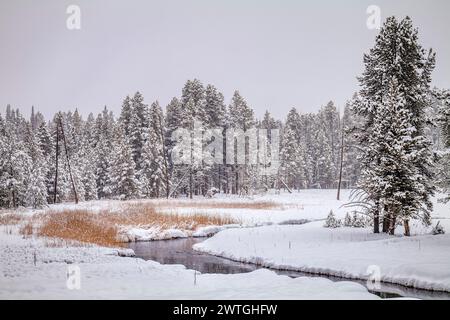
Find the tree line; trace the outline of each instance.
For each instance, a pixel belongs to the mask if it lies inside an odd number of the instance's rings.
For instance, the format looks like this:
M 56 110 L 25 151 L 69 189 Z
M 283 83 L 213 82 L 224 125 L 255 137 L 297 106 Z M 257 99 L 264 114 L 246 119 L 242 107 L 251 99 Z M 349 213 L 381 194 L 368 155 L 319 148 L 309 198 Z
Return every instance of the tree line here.
M 77 110 L 57 113 L 48 121 L 33 108 L 30 119 L 25 119 L 19 110 L 8 105 L 4 119 L 0 114 L 0 207 L 31 206 L 37 208 L 56 202 L 78 200 L 149 198 L 206 195 L 213 189 L 217 192 L 245 195 L 274 188 L 291 191 L 309 188 L 355 188 L 353 203 L 367 208 L 365 213 L 374 219 L 374 232 L 393 232 L 400 222 L 409 230 L 409 219 L 418 218 L 429 224 L 431 207 L 430 198 L 438 186 L 447 192 L 450 184 L 450 168 L 448 150 L 450 146 L 450 92 L 430 87 L 435 61 L 435 52 L 422 49 L 418 39 L 418 31 L 413 26 L 410 17 L 400 21 L 390 16 L 376 38 L 375 46 L 364 57 L 365 70 L 359 78 L 361 89 L 348 101 L 341 114 L 332 101 L 315 113 L 301 113 L 293 107 L 284 121 L 277 120 L 267 111 L 262 119 L 256 119 L 253 110 L 239 91 L 235 91 L 229 104 L 225 103 L 223 94 L 212 84 L 204 85 L 199 79 L 187 80 L 179 97 L 174 97 L 164 110 L 157 101 L 147 105 L 140 91 L 124 98 L 118 118 L 106 106 L 99 115 L 89 114 L 85 120 Z M 173 157 L 178 142 L 174 134 L 179 128 L 192 129 L 194 122 L 201 123 L 201 130 L 219 128 L 224 132 L 230 128 L 248 130 L 252 128 L 267 129 L 267 142 L 271 141 L 271 130 L 280 130 L 280 166 L 275 175 L 265 175 L 265 164 L 211 164 L 207 163 L 175 164 Z M 252 154 L 247 142 L 245 149 L 246 159 Z

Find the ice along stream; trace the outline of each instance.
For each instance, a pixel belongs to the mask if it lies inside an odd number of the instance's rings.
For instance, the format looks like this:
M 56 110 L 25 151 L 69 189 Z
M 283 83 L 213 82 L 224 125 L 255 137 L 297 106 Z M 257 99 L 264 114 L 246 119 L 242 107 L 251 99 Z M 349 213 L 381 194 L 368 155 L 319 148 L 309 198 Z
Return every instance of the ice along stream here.
M 227 274 L 251 272 L 262 267 L 253 264 L 243 263 L 234 261 L 204 253 L 198 252 L 192 249 L 193 245 L 207 239 L 205 238 L 182 238 L 184 239 L 165 240 L 145 242 L 134 242 L 129 244 L 129 247 L 135 251 L 136 257 L 146 260 L 151 260 L 156 261 L 162 264 L 179 264 L 183 265 L 188 269 L 195 270 L 202 273 L 212 273 Z M 394 284 L 382 283 L 380 290 L 370 292 L 384 298 L 403 297 L 407 297 L 423 299 L 450 299 L 450 293 L 429 291 L 416 289 Z M 278 274 L 293 277 L 300 277 L 304 276 L 313 277 L 323 277 L 335 281 L 351 281 L 359 283 L 366 286 L 366 281 L 350 280 L 337 277 L 290 271 L 270 269 Z

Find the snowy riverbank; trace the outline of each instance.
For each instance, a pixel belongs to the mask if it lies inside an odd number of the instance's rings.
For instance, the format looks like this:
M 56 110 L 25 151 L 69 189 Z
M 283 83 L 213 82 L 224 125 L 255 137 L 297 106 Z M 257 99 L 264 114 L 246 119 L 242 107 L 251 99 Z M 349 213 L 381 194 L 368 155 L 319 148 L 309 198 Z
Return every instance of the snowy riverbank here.
M 389 237 L 385 235 L 374 235 L 367 229 L 344 228 L 340 229 L 327 229 L 322 227 L 323 222 L 315 222 L 299 226 L 270 226 L 253 229 L 240 229 L 226 230 L 203 242 L 194 246 L 195 250 L 243 262 L 255 263 L 267 267 L 279 269 L 323 274 L 356 279 L 367 279 L 369 266 L 377 266 L 380 271 L 380 281 L 394 283 L 424 289 L 450 291 L 450 235 L 431 236 L 427 235 L 409 238 L 401 237 Z
M 118 256 L 118 250 L 98 247 L 47 247 L 41 239 L 24 239 L 13 232 L 11 235 L 2 231 L 0 235 L 0 299 L 378 299 L 376 295 L 371 294 L 361 285 L 349 282 L 333 282 L 327 279 L 311 278 L 301 278 L 293 279 L 286 276 L 280 276 L 269 270 L 260 270 L 249 273 L 229 275 L 209 274 L 198 274 L 179 265 L 162 265 L 158 263 L 135 258 Z M 80 289 L 71 290 L 66 286 L 68 267 L 78 266 L 81 274 Z
M 189 199 L 173 200 L 179 202 L 177 208 L 163 204 L 164 212 L 190 215 L 194 212 L 212 216 L 221 215 L 240 221 L 240 225 L 222 226 L 202 226 L 188 233 L 177 228 L 153 229 L 137 225 L 128 229 L 135 240 L 162 239 L 219 233 L 195 247 L 198 250 L 240 261 L 256 263 L 273 268 L 296 270 L 363 279 L 367 278 L 368 266 L 379 266 L 381 281 L 402 284 L 419 288 L 450 291 L 450 235 L 433 236 L 427 235 L 431 228 L 424 228 L 419 224 L 412 224 L 413 237 L 405 238 L 401 236 L 373 235 L 369 229 L 348 228 L 330 229 L 322 228 L 324 220 L 331 209 L 341 219 L 349 210 L 341 206 L 348 201 L 349 191 L 345 190 L 341 201 L 335 200 L 335 190 L 305 190 L 291 194 L 269 194 L 247 198 L 220 196 L 214 199 L 196 198 L 193 203 Z M 211 298 L 222 299 L 309 299 L 330 298 L 335 299 L 376 298 L 363 287 L 355 283 L 341 282 L 334 283 L 325 279 L 309 278 L 291 279 L 266 270 L 261 270 L 246 274 L 232 275 L 196 275 L 194 284 L 194 272 L 181 266 L 169 266 L 134 258 L 119 257 L 117 249 L 109 249 L 98 247 L 53 247 L 54 242 L 48 242 L 43 238 L 23 238 L 17 234 L 19 226 L 0 226 L 0 298 L 104 298 L 207 299 Z M 51 210 L 88 209 L 94 212 L 118 208 L 122 203 L 117 201 L 92 201 L 77 205 L 63 204 L 52 206 Z M 239 208 L 217 208 L 217 202 L 239 202 L 267 201 L 277 205 L 271 209 Z M 446 230 L 450 230 L 450 206 L 437 203 L 435 198 L 435 209 L 433 213 L 433 225 L 440 221 Z M 81 272 L 81 290 L 68 290 L 66 286 L 66 271 L 70 265 L 79 265 Z M 21 216 L 31 217 L 43 211 L 22 210 L 14 212 Z M 141 200 L 157 204 L 163 200 Z M 199 208 L 192 207 L 196 202 Z M 312 222 L 300 225 L 307 220 Z

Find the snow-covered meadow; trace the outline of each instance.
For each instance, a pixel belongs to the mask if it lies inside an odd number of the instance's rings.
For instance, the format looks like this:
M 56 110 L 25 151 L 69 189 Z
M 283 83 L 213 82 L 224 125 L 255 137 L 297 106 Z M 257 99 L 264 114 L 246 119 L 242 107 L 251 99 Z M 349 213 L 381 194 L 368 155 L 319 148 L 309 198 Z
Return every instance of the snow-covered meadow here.
M 352 210 L 343 206 L 348 200 L 350 192 L 345 189 L 340 201 L 336 201 L 336 190 L 303 190 L 299 192 L 278 194 L 274 192 L 248 197 L 219 195 L 212 199 L 205 198 L 166 200 L 142 200 L 146 202 L 160 203 L 162 213 L 188 215 L 200 212 L 205 215 L 230 217 L 240 223 L 234 225 L 201 227 L 188 233 L 184 230 L 170 229 L 163 232 L 138 226 L 126 229 L 133 240 L 145 240 L 193 236 L 216 235 L 195 246 L 196 250 L 240 261 L 259 264 L 271 268 L 304 271 L 356 279 L 367 279 L 369 268 L 379 268 L 381 280 L 418 288 L 450 291 L 450 235 L 429 236 L 430 228 L 423 228 L 420 223 L 412 225 L 412 237 L 402 237 L 400 227 L 397 236 L 373 235 L 370 228 L 346 228 L 328 229 L 323 227 L 324 221 L 331 209 L 339 219 Z M 377 298 L 359 284 L 346 282 L 334 282 L 321 278 L 303 278 L 292 279 L 267 270 L 260 270 L 249 273 L 233 275 L 200 274 L 180 266 L 171 266 L 118 255 L 129 255 L 130 251 L 92 246 L 49 246 L 44 238 L 18 236 L 19 226 L 2 226 L 0 246 L 1 263 L 0 298 L 88 298 L 223 299 L 328 299 L 366 299 Z M 81 208 L 97 212 L 121 205 L 119 201 L 93 201 L 78 204 L 61 204 L 50 207 L 54 211 Z M 450 206 L 439 203 L 436 196 L 433 224 L 440 222 L 446 230 L 450 230 Z M 79 266 L 81 271 L 81 290 L 68 290 L 66 284 L 67 267 L 73 265 Z M 234 203 L 248 203 L 262 202 L 274 204 L 272 209 L 248 208 L 235 208 L 230 204 L 218 209 L 217 204 Z M 29 218 L 43 212 L 21 209 L 15 213 Z M 194 208 L 188 204 L 201 203 L 200 208 Z M 173 208 L 166 202 L 175 201 Z

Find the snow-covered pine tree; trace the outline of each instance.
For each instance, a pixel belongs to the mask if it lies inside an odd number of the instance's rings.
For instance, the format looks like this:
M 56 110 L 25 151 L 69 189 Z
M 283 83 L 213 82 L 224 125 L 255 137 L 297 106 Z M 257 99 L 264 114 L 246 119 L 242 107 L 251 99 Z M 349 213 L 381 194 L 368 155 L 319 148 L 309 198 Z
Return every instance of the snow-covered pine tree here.
M 26 206 L 30 206 L 34 208 L 41 208 L 47 205 L 47 186 L 46 181 L 48 169 L 48 163 L 45 158 L 39 144 L 39 140 L 34 131 L 31 124 L 27 128 L 25 143 L 26 151 L 30 159 L 30 166 L 26 168 L 27 176 L 25 196 L 25 200 Z
M 4 134 L 1 135 L 0 140 L 0 203 L 2 207 L 13 208 L 26 205 L 26 196 L 29 176 L 28 175 L 32 167 L 31 159 L 27 153 L 23 142 L 25 135 L 22 133 L 26 131 L 26 124 L 19 112 L 14 110 L 8 105 L 5 119 L 2 130 Z
M 173 148 L 175 147 L 176 141 L 172 136 L 175 131 L 180 127 L 182 115 L 181 108 L 181 103 L 175 96 L 166 107 L 166 113 L 164 125 L 165 129 L 165 145 L 167 150 L 168 164 L 171 181 L 171 183 L 175 183 L 178 184 L 182 180 L 183 174 L 183 170 L 180 170 L 179 166 L 175 167 L 173 161 Z M 177 194 L 181 188 L 177 188 L 177 190 L 171 190 L 170 193 Z
M 333 101 L 327 102 L 327 105 L 318 113 L 322 114 L 323 125 L 326 129 L 325 128 L 326 135 L 331 151 L 332 167 L 332 171 L 330 174 L 332 181 L 330 181 L 331 185 L 330 186 L 331 188 L 337 176 L 337 170 L 339 161 L 340 147 L 340 116 L 338 111 Z
M 133 160 L 136 166 L 138 174 L 142 166 L 142 149 L 145 143 L 148 138 L 149 118 L 149 114 L 148 107 L 144 102 L 144 98 L 140 92 L 136 92 L 131 101 L 132 111 L 129 126 L 129 141 L 131 148 L 133 156 Z
M 115 134 L 113 146 L 113 156 L 111 161 L 111 165 L 108 170 L 108 176 L 109 180 L 108 193 L 114 198 L 125 200 L 134 199 L 139 197 L 139 184 L 135 174 L 135 164 L 133 158 L 132 150 L 129 144 L 122 128 L 118 126 Z
M 360 186 L 367 195 L 366 200 L 372 204 L 372 212 L 374 216 L 374 232 L 378 232 L 378 218 L 384 210 L 383 231 L 393 233 L 395 228 L 394 217 L 401 217 L 405 224 L 407 230 L 409 218 L 416 216 L 421 208 L 423 213 L 422 218 L 426 222 L 430 204 L 429 198 L 433 193 L 433 186 L 429 183 L 432 175 L 431 166 L 431 154 L 428 150 L 429 146 L 424 139 L 423 134 L 425 123 L 425 110 L 429 101 L 428 97 L 430 90 L 431 74 L 434 67 L 435 56 L 431 49 L 427 54 L 418 41 L 418 31 L 413 28 L 412 20 L 408 17 L 399 22 L 395 17 L 389 17 L 386 21 L 376 39 L 375 46 L 364 57 L 365 71 L 359 79 L 362 88 L 360 93 L 361 101 L 354 106 L 355 112 L 364 118 L 364 124 L 358 139 L 362 149 L 360 158 L 364 174 Z M 391 117 L 383 120 L 408 122 L 409 126 L 391 134 L 400 134 L 411 140 L 412 144 L 398 142 L 398 146 L 402 148 L 414 148 L 407 150 L 399 150 L 397 154 L 404 153 L 408 157 L 399 159 L 401 168 L 397 168 L 397 174 L 403 170 L 409 170 L 414 176 L 405 181 L 404 185 L 399 185 L 401 181 L 392 177 L 390 172 L 391 168 L 385 164 L 383 169 L 384 149 L 379 147 L 385 146 L 384 141 L 377 140 L 374 134 L 375 130 L 380 130 L 382 119 L 380 112 L 387 113 L 388 108 L 397 109 L 400 116 L 409 117 L 396 120 Z M 383 179 L 387 176 L 396 183 L 396 187 L 413 189 L 398 189 L 400 193 L 395 194 L 395 199 L 385 198 L 391 197 L 391 193 L 385 193 L 378 179 Z M 411 205 L 404 205 L 402 209 L 398 207 L 410 199 L 410 195 L 416 196 Z M 414 156 L 418 154 L 422 156 L 421 160 Z M 390 94 L 390 99 L 385 98 Z M 387 204 L 383 207 L 382 202 Z
M 273 165 L 273 161 L 271 151 L 271 143 L 273 143 L 272 138 L 273 130 L 281 130 L 282 125 L 274 119 L 267 109 L 263 118 L 259 125 L 259 129 L 267 130 L 267 135 L 263 138 L 262 135 L 258 135 L 258 139 L 264 139 L 262 141 L 258 140 L 258 146 L 260 149 L 263 148 L 262 152 L 258 153 L 261 158 L 258 159 L 259 171 L 256 178 L 260 180 L 259 183 L 263 185 L 265 189 L 274 188 L 277 177 L 277 175 L 271 174 L 267 174 L 269 168 Z M 283 137 L 278 137 L 278 139 L 283 139 Z M 263 146 L 262 144 L 266 144 Z
M 123 129 L 126 136 L 130 136 L 130 125 L 133 112 L 132 106 L 132 102 L 131 98 L 127 95 L 125 99 L 123 100 L 121 112 L 119 119 L 119 122 Z
M 366 188 L 369 189 L 374 185 L 380 197 L 380 204 L 384 210 L 384 219 L 388 219 L 389 223 L 388 232 L 394 234 L 397 221 L 401 219 L 404 223 L 405 235 L 409 235 L 409 220 L 420 218 L 427 226 L 430 221 L 430 212 L 432 205 L 429 197 L 432 193 L 433 187 L 430 181 L 431 176 L 424 175 L 422 170 L 423 166 L 432 167 L 432 158 L 429 141 L 423 136 L 416 136 L 416 130 L 412 122 L 413 116 L 412 112 L 407 108 L 406 99 L 394 77 L 389 85 L 390 89 L 386 95 L 383 105 L 378 106 L 374 122 L 373 134 L 369 141 L 369 145 L 373 147 L 376 154 L 382 155 L 375 168 L 368 169 L 364 168 L 363 177 Z
M 109 195 L 108 191 L 110 183 L 108 173 L 110 170 L 113 158 L 114 158 L 113 149 L 109 142 L 103 137 L 98 142 L 95 148 L 95 170 L 97 193 L 97 198 L 100 199 L 107 198 Z
M 305 168 L 305 148 L 304 141 L 301 140 L 301 133 L 300 129 L 301 125 L 301 119 L 296 109 L 292 108 L 289 112 L 283 130 L 282 145 L 280 154 L 281 158 L 281 168 L 282 178 L 289 187 L 298 189 L 303 188 L 306 184 L 306 178 L 304 170 Z
M 84 200 L 88 201 L 91 200 L 96 200 L 98 195 L 96 182 L 97 178 L 95 173 L 95 169 L 92 165 L 94 157 L 91 150 L 89 150 L 88 153 L 84 153 L 85 157 L 83 158 L 82 167 L 82 177 L 81 181 L 83 185 L 84 191 Z
M 224 96 L 215 86 L 208 84 L 205 90 L 205 103 L 204 107 L 205 117 L 205 121 L 204 125 L 205 129 L 219 129 L 223 130 L 226 128 L 227 110 L 224 101 Z M 226 183 L 224 175 L 225 175 L 225 167 L 223 163 L 213 164 L 214 165 L 203 163 L 204 179 L 205 177 L 204 188 L 208 190 L 215 186 L 218 190 L 221 190 L 222 184 Z M 207 141 L 204 141 L 204 145 L 211 143 L 213 137 Z M 225 139 L 225 132 L 222 132 L 222 138 Z
M 344 136 L 343 173 L 342 177 L 343 181 L 343 186 L 351 188 L 357 185 L 357 181 L 360 175 L 360 164 L 357 158 L 358 152 L 357 132 L 361 126 L 361 118 L 353 112 L 352 105 L 353 101 L 357 100 L 358 96 L 355 94 L 351 101 L 347 102 L 344 109 L 344 113 L 342 119 L 342 133 Z
M 159 197 L 163 194 L 167 197 L 170 186 L 169 168 L 168 165 L 167 152 L 164 145 L 164 122 L 162 109 L 157 101 L 151 105 L 150 114 L 150 125 L 148 134 L 148 138 L 144 146 L 142 154 L 142 167 L 139 175 L 141 190 L 142 194 L 147 197 Z
M 311 160 L 311 169 L 312 185 L 316 188 L 331 188 L 334 180 L 336 171 L 333 162 L 333 155 L 331 143 L 327 136 L 327 128 L 324 124 L 324 113 L 319 113 L 312 117 L 311 126 L 312 124 L 310 142 L 308 152 L 309 150 L 309 156 Z
M 82 191 L 82 198 L 87 201 L 92 200 L 96 200 L 98 196 L 97 183 L 96 169 L 95 164 L 96 157 L 94 152 L 95 148 L 92 147 L 89 142 L 89 137 L 85 135 L 82 141 L 81 145 L 82 147 L 79 152 L 78 157 L 78 166 L 80 170 L 81 177 L 80 181 L 83 187 L 78 190 L 80 194 Z
M 189 188 L 186 191 L 192 199 L 193 194 L 206 194 L 207 188 L 205 184 L 205 172 L 201 162 L 197 161 L 198 159 L 202 160 L 202 154 L 195 154 L 199 151 L 194 147 L 199 144 L 202 145 L 202 138 L 198 135 L 194 135 L 194 124 L 196 132 L 203 132 L 207 121 L 207 115 L 205 109 L 205 90 L 202 83 L 199 80 L 195 79 L 193 80 L 188 80 L 182 90 L 181 107 L 181 118 L 180 127 L 191 130 L 191 160 L 189 165 L 181 165 L 176 168 L 178 172 L 175 176 L 186 176 L 186 171 L 189 171 L 187 176 L 189 180 L 186 185 Z
M 165 127 L 166 135 L 166 145 L 170 151 L 174 144 L 171 137 L 173 132 L 180 127 L 182 116 L 181 105 L 178 99 L 174 97 L 166 107 Z
M 315 183 L 314 178 L 314 168 L 315 164 L 314 159 L 315 151 L 318 146 L 314 144 L 314 139 L 313 139 L 315 128 L 315 118 L 313 114 L 301 114 L 300 117 L 301 126 L 300 127 L 300 137 L 303 142 L 305 150 L 304 166 L 305 180 L 305 188 L 313 187 Z
M 222 93 L 218 91 L 216 87 L 208 83 L 205 90 L 205 100 L 204 104 L 205 120 L 205 126 L 209 128 L 214 128 L 223 127 L 225 123 L 226 117 L 226 107 L 224 103 L 224 97 Z
M 95 123 L 95 119 L 93 113 L 90 113 L 88 116 L 86 121 L 84 125 L 83 138 L 85 146 L 88 146 L 92 148 L 95 148 L 96 144 Z
M 255 128 L 256 123 L 253 110 L 248 106 L 246 101 L 236 89 L 233 95 L 231 102 L 228 108 L 229 120 L 229 124 L 230 128 L 246 131 Z M 249 192 L 249 174 L 250 166 L 247 164 L 243 165 L 235 164 L 231 165 L 233 178 L 232 193 L 239 194 L 244 194 Z M 249 149 L 245 148 L 246 152 L 245 157 L 247 159 L 249 155 Z
M 108 192 L 110 184 L 108 173 L 114 156 L 112 143 L 114 139 L 114 135 L 113 133 L 117 127 L 114 122 L 113 115 L 105 108 L 103 112 L 97 116 L 94 137 L 94 150 L 96 184 L 97 188 L 97 198 L 101 199 L 109 196 Z
M 182 90 L 181 104 L 182 110 L 181 109 L 182 117 L 186 116 L 190 119 L 195 119 L 203 123 L 207 123 L 207 116 L 205 108 L 205 89 L 203 85 L 200 80 L 196 79 L 192 80 L 188 80 L 185 84 Z M 191 100 L 191 107 L 190 109 L 186 109 Z
M 353 221 L 352 218 L 348 212 L 347 212 L 345 217 L 344 220 L 344 226 L 347 227 L 351 227 L 353 226 L 352 221 Z
M 333 211 L 331 210 L 327 217 L 325 222 L 324 225 L 325 228 L 339 228 L 341 225 L 342 224 L 340 220 L 336 218 L 336 217 Z
M 438 117 L 437 122 L 441 130 L 442 144 L 445 149 L 441 152 L 441 156 L 439 161 L 437 170 L 438 174 L 438 179 L 441 186 L 443 190 L 447 195 L 443 200 L 446 202 L 450 201 L 450 90 L 439 90 L 437 93 L 437 97 L 439 104 L 438 113 Z

